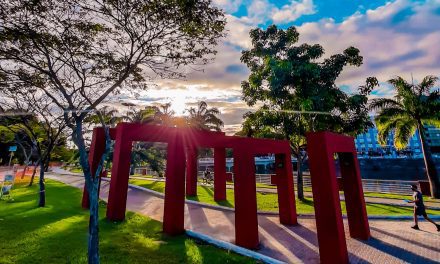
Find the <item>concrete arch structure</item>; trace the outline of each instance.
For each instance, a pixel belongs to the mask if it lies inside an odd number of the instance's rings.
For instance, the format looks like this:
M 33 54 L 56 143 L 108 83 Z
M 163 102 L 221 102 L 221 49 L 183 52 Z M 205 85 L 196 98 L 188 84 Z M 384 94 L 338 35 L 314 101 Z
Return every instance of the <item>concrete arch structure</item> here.
M 107 218 L 114 221 L 122 221 L 125 217 L 130 161 L 132 142 L 137 141 L 160 142 L 167 143 L 167 164 L 166 171 L 163 231 L 170 235 L 176 235 L 184 232 L 184 211 L 185 195 L 196 195 L 197 185 L 197 148 L 214 148 L 214 200 L 226 200 L 226 148 L 233 148 L 234 162 L 234 183 L 236 244 L 248 248 L 257 248 L 259 244 L 254 156 L 261 154 L 271 153 L 275 154 L 277 164 L 279 213 L 280 223 L 288 225 L 297 224 L 293 179 L 293 174 L 290 159 L 290 147 L 288 141 L 227 136 L 221 132 L 206 131 L 190 128 L 178 128 L 153 125 L 126 123 L 119 123 L 115 129 L 111 129 L 111 137 L 115 142 L 112 172 L 107 208 Z M 104 150 L 104 134 L 102 128 L 95 128 L 90 153 L 90 161 L 92 172 L 96 170 L 95 164 Z M 88 207 L 88 194 L 84 191 L 83 200 L 83 207 Z
M 115 141 L 112 172 L 107 208 L 107 218 L 114 221 L 122 221 L 125 217 L 132 141 L 167 142 L 167 159 L 164 207 L 163 230 L 166 234 L 175 235 L 184 233 L 184 213 L 185 195 L 197 195 L 197 148 L 214 148 L 214 200 L 226 200 L 226 179 L 225 148 L 233 148 L 234 166 L 235 228 L 235 244 L 252 249 L 257 248 L 259 243 L 254 156 L 269 153 L 275 154 L 275 170 L 277 177 L 277 184 L 280 224 L 293 225 L 297 224 L 290 146 L 288 141 L 227 136 L 221 132 L 204 131 L 191 128 L 177 128 L 143 124 L 119 123 L 116 128 L 110 129 L 111 139 Z M 341 212 L 334 160 L 334 153 L 338 153 L 341 160 L 341 171 L 346 200 L 350 234 L 353 238 L 368 239 L 370 234 L 358 163 L 353 138 L 326 132 L 307 134 L 309 161 L 311 173 L 320 257 L 322 263 L 348 263 L 348 255 Z M 96 171 L 98 162 L 104 151 L 105 140 L 103 128 L 94 128 L 89 157 L 92 173 Z M 88 194 L 84 188 L 82 207 L 88 208 Z
M 350 234 L 351 237 L 367 241 L 370 237 L 370 232 L 363 191 L 357 154 L 353 138 L 329 132 L 318 132 L 307 134 L 307 152 L 308 152 L 314 202 L 317 232 L 321 263 L 349 263 L 347 247 L 342 216 L 336 172 L 336 168 L 334 158 L 334 154 L 338 154 L 340 162 L 340 167 L 346 204 L 346 208 Z

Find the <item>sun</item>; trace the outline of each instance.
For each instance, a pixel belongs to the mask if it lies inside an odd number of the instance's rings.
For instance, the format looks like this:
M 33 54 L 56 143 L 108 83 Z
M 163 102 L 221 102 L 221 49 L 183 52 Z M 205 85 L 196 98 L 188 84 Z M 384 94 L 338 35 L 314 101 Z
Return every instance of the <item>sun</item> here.
M 186 109 L 186 97 L 182 96 L 177 96 L 175 97 L 170 98 L 171 108 L 175 113 L 176 116 L 183 116 Z

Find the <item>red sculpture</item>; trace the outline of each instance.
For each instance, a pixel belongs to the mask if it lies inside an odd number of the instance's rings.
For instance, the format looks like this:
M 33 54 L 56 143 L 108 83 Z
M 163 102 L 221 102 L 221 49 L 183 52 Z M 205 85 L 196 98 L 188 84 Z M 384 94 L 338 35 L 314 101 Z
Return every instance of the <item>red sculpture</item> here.
M 226 200 L 226 148 L 233 149 L 234 167 L 234 180 L 236 244 L 247 248 L 257 248 L 259 243 L 256 192 L 255 164 L 254 156 L 271 153 L 275 155 L 275 170 L 278 195 L 280 224 L 289 225 L 297 224 L 290 146 L 288 141 L 227 136 L 221 132 L 204 131 L 190 128 L 177 128 L 143 124 L 121 123 L 115 128 L 110 130 L 110 136 L 115 142 L 112 172 L 107 208 L 107 218 L 118 222 L 125 218 L 132 141 L 167 142 L 167 160 L 165 189 L 163 231 L 171 236 L 184 233 L 184 211 L 185 195 L 197 195 L 197 148 L 214 148 L 214 200 Z M 353 238 L 368 239 L 370 234 L 358 163 L 353 138 L 326 132 L 307 134 L 309 160 L 312 182 L 320 256 L 323 263 L 348 263 L 348 256 L 341 211 L 334 159 L 334 152 L 339 154 L 350 232 Z M 90 155 L 91 172 L 96 172 L 97 163 L 103 152 L 105 143 L 103 128 L 94 128 Z M 88 208 L 88 194 L 84 189 L 83 200 L 83 207 Z
M 189 128 L 177 128 L 151 125 L 127 123 L 119 123 L 116 128 L 110 130 L 111 137 L 115 142 L 112 173 L 107 209 L 107 218 L 111 220 L 122 221 L 125 217 L 131 150 L 133 141 L 163 142 L 168 144 L 167 149 L 167 158 L 163 230 L 166 234 L 175 235 L 184 232 L 184 209 L 185 195 L 197 195 L 197 148 L 214 148 L 214 200 L 226 200 L 226 148 L 233 149 L 234 162 L 235 216 L 236 244 L 248 248 L 257 248 L 259 243 L 258 230 L 255 167 L 254 157 L 258 155 L 272 153 L 276 155 L 276 173 L 278 177 L 278 193 L 280 220 L 281 224 L 292 225 L 297 223 L 290 148 L 288 141 L 227 136 L 221 132 L 206 131 Z M 103 128 L 95 128 L 92 142 L 90 160 L 92 172 L 96 170 L 94 163 L 102 154 L 104 142 Z M 88 195 L 84 191 L 83 200 L 83 207 L 88 208 Z
M 350 237 L 366 240 L 370 237 L 370 232 L 363 191 L 356 151 L 353 138 L 332 133 L 326 132 L 319 132 L 307 134 L 307 148 L 311 177 L 315 211 L 316 222 L 318 239 L 321 263 L 348 263 L 348 255 L 341 210 L 338 185 L 337 181 L 334 154 L 337 153 L 339 157 L 340 167 L 350 233 Z

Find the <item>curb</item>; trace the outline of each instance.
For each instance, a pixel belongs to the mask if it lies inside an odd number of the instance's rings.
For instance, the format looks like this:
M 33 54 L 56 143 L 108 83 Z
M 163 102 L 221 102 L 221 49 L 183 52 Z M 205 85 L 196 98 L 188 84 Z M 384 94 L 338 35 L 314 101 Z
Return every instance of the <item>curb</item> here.
M 286 263 L 278 260 L 256 252 L 239 246 L 235 245 L 231 243 L 218 240 L 210 236 L 189 230 L 186 230 L 186 235 L 191 238 L 199 240 L 215 246 L 219 248 L 234 252 L 240 255 L 246 256 L 269 264 L 283 264 Z
M 368 219 L 371 220 L 413 220 L 413 216 L 391 216 L 375 215 L 371 215 L 373 216 L 368 216 Z M 434 216 L 429 216 L 430 219 L 435 220 L 440 220 L 440 216 L 438 215 L 432 215 Z M 419 216 L 419 221 L 424 220 L 422 221 L 427 221 L 423 218 L 420 218 Z

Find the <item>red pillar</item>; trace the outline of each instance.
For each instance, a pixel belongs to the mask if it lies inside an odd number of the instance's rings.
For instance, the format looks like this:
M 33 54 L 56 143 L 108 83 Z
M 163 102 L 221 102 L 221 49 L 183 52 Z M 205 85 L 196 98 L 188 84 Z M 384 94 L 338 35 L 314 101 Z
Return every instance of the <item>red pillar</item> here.
M 89 164 L 91 172 L 92 177 L 94 177 L 101 158 L 104 153 L 105 149 L 105 133 L 104 128 L 100 127 L 93 128 L 92 140 L 89 153 Z M 83 189 L 82 204 L 82 208 L 87 209 L 89 208 L 89 194 L 85 185 Z M 99 196 L 99 189 L 98 194 Z
M 347 216 L 349 224 L 349 228 L 351 237 L 359 239 L 368 240 L 370 237 L 370 232 L 368 219 L 360 174 L 359 166 L 357 158 L 354 153 L 338 153 L 340 162 L 341 172 L 347 212 Z
M 198 171 L 197 160 L 197 148 L 193 147 L 189 147 L 187 150 L 186 155 L 186 195 L 191 196 L 196 196 L 197 194 L 197 175 Z
M 285 154 L 275 154 L 275 164 L 276 180 L 278 195 L 279 211 L 280 223 L 287 225 L 297 225 L 297 219 L 295 199 L 294 191 L 293 176 L 293 170 L 291 161 L 290 152 Z
M 243 247 L 253 249 L 257 248 L 259 243 L 257 210 L 256 189 L 255 166 L 254 157 L 244 145 L 234 148 L 234 186 L 235 208 L 235 230 L 236 244 Z
M 107 211 L 106 215 L 109 220 L 116 221 L 120 221 L 124 220 L 125 216 L 127 197 L 128 184 L 129 176 L 131 155 L 132 143 L 131 139 L 124 137 L 124 126 L 119 124 L 116 130 L 116 134 L 113 158 L 112 171 L 108 198 Z
M 164 212 L 163 223 L 163 232 L 169 235 L 176 235 L 184 233 L 185 184 L 185 154 L 183 141 L 180 134 L 176 134 L 168 143 L 167 154 L 166 179 L 165 190 Z
M 219 201 L 226 200 L 226 149 L 224 148 L 214 148 L 214 199 L 215 201 Z
M 327 144 L 325 133 L 311 133 L 307 135 L 307 150 L 309 158 L 309 162 L 311 177 L 314 202 L 317 232 L 321 263 L 348 263 L 348 254 L 344 230 L 337 182 L 336 177 L 336 170 L 332 151 Z

